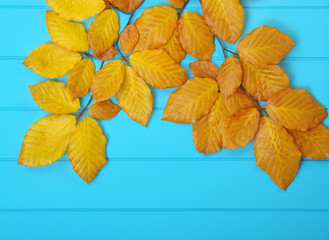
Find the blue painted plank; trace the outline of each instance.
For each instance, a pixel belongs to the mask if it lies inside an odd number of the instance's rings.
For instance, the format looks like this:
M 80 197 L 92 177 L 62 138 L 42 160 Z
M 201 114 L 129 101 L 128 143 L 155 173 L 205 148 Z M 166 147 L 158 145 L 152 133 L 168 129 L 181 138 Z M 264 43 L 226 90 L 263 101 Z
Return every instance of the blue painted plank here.
M 98 209 L 102 210 L 121 209 L 206 209 L 210 210 L 223 209 L 232 209 L 239 211 L 246 209 L 313 209 L 329 211 L 329 183 L 328 178 L 329 162 L 311 161 L 302 162 L 300 169 L 294 181 L 286 192 L 278 188 L 263 171 L 259 169 L 254 161 L 160 161 L 137 161 L 133 159 L 129 161 L 109 161 L 92 183 L 88 185 L 75 174 L 69 162 L 60 161 L 43 168 L 30 168 L 16 165 L 15 161 L 0 161 L 0 190 L 1 194 L 0 203 L 0 208 L 16 210 L 33 209 Z
M 302 240 L 328 240 L 329 230 L 328 226 L 329 218 L 329 212 L 206 212 L 156 212 L 28 212 L 0 213 L 0 239 L 26 239 L 43 240 L 74 239 L 87 240 L 91 239 L 104 240 L 112 239 L 119 240 L 166 240 L 170 239 L 191 240 L 198 240 L 202 239 L 211 240 L 223 239 L 228 240 L 246 239 L 261 240 L 295 239 Z

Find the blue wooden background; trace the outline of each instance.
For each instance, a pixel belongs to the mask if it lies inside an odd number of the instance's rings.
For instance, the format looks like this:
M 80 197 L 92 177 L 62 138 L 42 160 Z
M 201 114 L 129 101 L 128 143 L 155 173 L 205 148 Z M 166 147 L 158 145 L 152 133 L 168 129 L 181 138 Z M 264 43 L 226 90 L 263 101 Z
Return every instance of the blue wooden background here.
M 295 180 L 286 192 L 282 191 L 256 165 L 251 144 L 242 149 L 222 152 L 206 157 L 196 151 L 193 145 L 191 126 L 159 121 L 167 99 L 172 89 L 164 90 L 152 89 L 155 99 L 154 113 L 147 129 L 132 121 L 122 111 L 116 119 L 100 122 L 108 139 L 107 156 L 110 160 L 92 183 L 88 185 L 74 173 L 66 155 L 56 163 L 42 168 L 29 168 L 16 165 L 23 137 L 31 124 L 46 114 L 33 101 L 27 86 L 45 80 L 23 66 L 22 61 L 36 46 L 50 41 L 45 22 L 45 10 L 49 9 L 44 0 L 0 0 L 0 69 L 1 89 L 0 114 L 0 239 L 57 239 L 172 240 L 253 239 L 298 239 L 329 240 L 329 161 L 304 159 Z M 246 19 L 243 35 L 261 25 L 270 25 L 288 33 L 297 43 L 292 51 L 280 64 L 289 76 L 293 87 L 307 88 L 327 109 L 329 105 L 329 0 L 244 0 Z M 147 0 L 142 9 L 155 5 L 167 4 L 166 0 Z M 218 45 L 213 59 L 217 66 L 224 60 Z M 188 10 L 202 13 L 197 0 L 191 0 Z M 182 64 L 186 67 L 193 59 L 188 55 Z M 121 27 L 128 19 L 121 14 Z M 227 47 L 234 50 L 235 46 L 227 44 Z M 135 16 L 142 14 L 140 9 Z M 85 24 L 90 24 L 91 18 Z

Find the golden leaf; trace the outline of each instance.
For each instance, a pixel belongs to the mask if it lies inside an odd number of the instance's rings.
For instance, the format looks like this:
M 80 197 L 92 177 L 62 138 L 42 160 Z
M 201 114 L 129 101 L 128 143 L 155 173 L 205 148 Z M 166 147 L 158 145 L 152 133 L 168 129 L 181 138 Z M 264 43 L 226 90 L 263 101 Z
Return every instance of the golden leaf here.
M 257 165 L 268 174 L 271 178 L 281 189 L 286 190 L 293 180 L 298 170 L 301 158 L 301 154 L 294 142 L 293 137 L 280 125 L 275 122 L 271 119 L 267 117 L 262 117 L 260 127 L 258 132 L 255 138 L 254 145 L 254 149 L 256 160 Z
M 139 32 L 135 24 L 133 23 L 125 27 L 123 31 L 121 33 L 119 39 L 120 46 L 122 50 L 125 54 L 132 52 L 136 45 L 139 39 Z
M 88 32 L 88 40 L 93 54 L 96 58 L 100 58 L 100 56 L 104 56 L 103 54 L 108 51 L 113 51 L 113 46 L 114 40 L 118 37 L 119 27 L 119 20 L 118 16 L 114 10 L 105 10 L 98 15 L 93 21 L 90 26 Z M 100 60 L 104 61 L 104 58 L 100 59 Z M 109 58 L 105 60 L 110 60 Z
M 324 125 L 320 123 L 317 127 L 310 129 L 306 131 L 290 130 L 288 130 L 290 134 L 294 137 L 297 145 L 303 156 L 308 158 L 315 159 L 322 159 L 329 158 L 329 132 L 328 128 Z
M 62 157 L 66 151 L 68 147 L 69 141 L 75 127 L 76 122 L 76 118 L 71 115 L 53 115 L 42 118 L 32 125 L 24 137 L 22 146 L 18 162 L 20 164 L 31 167 L 42 166 L 48 165 L 56 161 Z
M 214 35 L 206 24 L 204 20 L 201 16 L 194 12 L 188 12 L 184 13 L 178 24 L 178 30 L 180 38 L 181 43 L 186 52 L 196 58 L 203 60 L 211 60 L 213 54 L 215 50 L 214 39 Z
M 241 109 L 253 107 L 256 107 L 255 103 L 251 100 L 249 96 L 240 88 L 238 88 L 234 94 L 227 98 L 225 98 L 225 105 L 226 107 L 230 113 L 230 114 L 234 114 L 241 110 Z
M 25 59 L 23 63 L 24 65 L 36 73 L 46 78 L 58 78 L 62 77 L 66 74 L 72 69 L 75 64 L 79 62 L 81 58 L 80 54 L 75 52 L 58 46 L 54 43 L 47 43 L 39 46 L 30 53 Z
M 79 21 L 89 18 L 101 12 L 105 7 L 106 6 L 103 0 L 49 0 L 45 0 L 48 4 L 54 11 L 58 13 L 64 18 L 68 20 L 72 20 Z
M 162 46 L 161 48 L 166 51 L 169 55 L 171 57 L 178 63 L 180 64 L 183 59 L 185 58 L 186 54 L 185 50 L 183 48 L 179 38 L 179 34 L 176 27 L 176 29 L 166 45 Z
M 61 114 L 74 113 L 80 108 L 80 104 L 79 99 L 73 101 L 68 88 L 66 84 L 50 80 L 44 82 L 38 83 L 29 87 L 32 97 L 39 107 L 48 112 L 54 114 Z
M 285 127 L 289 129 L 298 130 L 304 131 L 310 128 L 313 128 L 319 125 L 328 115 L 324 107 L 319 103 L 309 94 L 307 90 L 303 89 L 293 89 L 290 88 L 281 90 L 273 95 L 269 98 L 266 104 L 266 109 L 269 116 L 277 122 L 281 123 Z
M 226 58 L 225 60 L 218 70 L 217 79 L 219 86 L 220 90 L 223 94 L 225 97 L 229 97 L 233 94 L 235 93 L 235 92 L 241 84 L 242 78 L 242 68 L 240 63 L 238 59 L 233 56 Z
M 199 61 L 191 62 L 189 65 L 190 70 L 192 74 L 196 77 L 205 78 L 211 78 L 215 80 L 216 80 L 218 69 L 218 68 L 215 64 L 210 61 L 206 60 L 197 60 Z
M 118 101 L 119 106 L 127 113 L 130 118 L 144 126 L 146 126 L 148 122 L 152 112 L 153 104 L 153 99 L 152 94 L 149 88 L 142 78 L 130 67 L 126 66 L 124 81 L 122 87 L 116 96 Z
M 86 30 L 82 24 L 73 22 L 65 19 L 55 12 L 47 10 L 46 13 L 46 22 L 51 39 L 59 46 L 65 48 L 75 51 L 88 51 L 89 47 Z
M 165 120 L 180 123 L 194 124 L 199 121 L 202 117 L 208 113 L 214 104 L 218 97 L 218 87 L 217 83 L 213 79 L 207 78 L 195 78 L 187 81 L 184 85 L 180 86 L 177 90 L 171 93 L 162 116 L 162 120 Z
M 91 87 L 92 82 L 92 78 L 95 72 L 95 66 L 91 59 L 83 59 L 73 67 L 71 71 L 69 72 L 67 81 L 68 83 L 68 87 L 73 100 L 77 99 L 75 98 L 80 98 L 86 95 L 89 91 Z
M 95 56 L 98 59 L 102 61 L 108 61 L 114 58 L 115 56 L 119 51 L 118 49 L 112 46 L 110 47 L 106 50 L 106 51 Z
M 129 12 L 134 10 L 142 1 L 143 0 L 108 0 L 110 3 L 119 8 L 122 10 Z
M 94 101 L 97 102 L 106 100 L 114 96 L 120 89 L 122 85 L 124 77 L 124 73 L 125 69 L 124 65 L 121 60 L 114 60 L 105 65 L 101 70 L 97 71 L 95 75 L 93 77 L 92 84 L 91 88 Z
M 238 112 L 233 115 L 226 120 L 223 127 L 223 149 L 235 149 L 243 147 L 252 141 L 256 134 L 257 133 L 260 121 L 260 112 L 256 108 L 252 107 L 253 108 L 248 108 L 242 109 Z
M 203 15 L 206 22 L 214 34 L 218 35 L 222 39 L 227 42 L 234 43 L 238 40 L 241 34 L 243 28 L 244 22 L 244 11 L 242 6 L 239 2 L 239 0 L 202 0 L 202 5 Z
M 267 26 L 261 26 L 245 36 L 237 45 L 237 49 L 241 58 L 253 64 L 263 66 L 277 64 L 286 56 L 295 44 L 291 37 L 275 28 Z
M 113 118 L 120 112 L 121 108 L 119 107 L 111 101 L 109 100 L 104 100 L 106 101 L 97 102 L 91 105 L 91 106 L 88 111 L 90 115 L 91 116 L 97 119 L 103 120 L 107 120 Z
M 74 131 L 71 138 L 69 145 L 68 153 L 68 157 L 73 168 L 76 173 L 85 181 L 89 183 L 94 179 L 102 167 L 106 164 L 106 160 L 105 156 L 107 140 L 103 134 L 102 130 L 98 124 L 97 121 L 89 117 L 86 117 L 79 122 Z
M 266 101 L 271 95 L 282 89 L 289 88 L 290 86 L 289 78 L 283 69 L 277 65 L 259 66 L 251 64 L 247 62 L 242 59 L 239 59 L 242 65 L 243 71 L 243 76 L 242 85 L 254 98 L 262 101 Z
M 160 88 L 162 89 L 180 86 L 187 80 L 186 70 L 172 59 L 164 50 L 160 49 L 156 50 L 143 50 L 145 51 L 135 53 L 130 56 L 130 61 L 133 68 L 147 83 L 156 88 Z
M 142 15 L 142 16 L 135 20 L 135 24 L 138 29 L 140 36 L 138 43 L 135 47 L 134 52 L 150 49 L 156 49 L 163 45 L 167 43 L 176 28 L 177 24 L 177 20 L 178 18 L 176 10 L 168 6 L 157 6 L 145 10 Z
M 184 6 L 185 0 L 168 0 L 169 4 L 175 8 L 182 8 Z
M 211 109 L 209 113 L 200 119 L 197 123 L 193 125 L 193 141 L 196 148 L 199 152 L 205 155 L 211 154 L 221 150 L 222 148 L 222 129 L 225 121 L 230 115 L 225 106 L 223 94 L 219 93 L 218 98 L 214 105 Z

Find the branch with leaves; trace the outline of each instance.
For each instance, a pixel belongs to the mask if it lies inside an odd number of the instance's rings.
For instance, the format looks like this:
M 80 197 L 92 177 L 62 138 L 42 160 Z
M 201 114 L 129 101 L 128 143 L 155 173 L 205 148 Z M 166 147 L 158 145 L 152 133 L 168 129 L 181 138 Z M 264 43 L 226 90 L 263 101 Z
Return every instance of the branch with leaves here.
M 239 41 L 244 23 L 244 11 L 238 0 L 201 0 L 203 16 L 193 12 L 183 12 L 190 0 L 167 0 L 172 6 L 157 6 L 144 10 L 141 16 L 132 23 L 134 14 L 144 2 L 143 0 L 87 0 L 78 3 L 72 0 L 47 0 L 53 11 L 46 11 L 46 23 L 53 42 L 44 44 L 32 51 L 24 61 L 24 65 L 43 77 L 51 79 L 62 77 L 68 73 L 67 84 L 51 80 L 32 85 L 30 89 L 33 98 L 40 108 L 54 115 L 42 118 L 30 127 L 24 139 L 18 163 L 27 166 L 44 166 L 59 160 L 67 150 L 70 163 L 79 176 L 87 182 L 91 182 L 106 163 L 105 153 L 107 141 L 96 119 L 105 120 L 115 117 L 121 109 L 133 120 L 146 127 L 152 113 L 153 97 L 149 86 L 162 89 L 178 87 L 169 98 L 161 119 L 178 123 L 193 124 L 193 140 L 197 150 L 206 155 L 225 149 L 242 148 L 253 140 L 257 165 L 266 172 L 280 188 L 285 189 L 290 185 L 297 173 L 302 156 L 317 159 L 329 157 L 329 129 L 322 124 L 328 113 L 306 90 L 290 88 L 289 78 L 282 68 L 277 65 L 293 47 L 295 43 L 289 36 L 273 27 L 261 26 L 245 36 Z M 220 45 L 225 59 L 219 68 L 211 61 L 215 48 L 215 37 Z M 190 63 L 190 70 L 195 77 L 188 80 L 186 71 L 180 64 L 187 54 L 200 60 Z M 130 15 L 126 25 L 120 33 L 118 12 Z M 81 23 L 75 22 L 97 15 L 87 31 Z M 88 103 L 81 110 L 79 99 L 88 94 L 91 89 L 92 94 Z M 223 42 L 237 43 L 237 53 L 225 48 Z M 93 61 L 103 61 L 97 73 Z M 109 100 L 115 96 L 119 105 Z M 118 54 L 122 60 L 112 60 Z M 259 101 L 266 101 L 265 106 L 260 106 Z

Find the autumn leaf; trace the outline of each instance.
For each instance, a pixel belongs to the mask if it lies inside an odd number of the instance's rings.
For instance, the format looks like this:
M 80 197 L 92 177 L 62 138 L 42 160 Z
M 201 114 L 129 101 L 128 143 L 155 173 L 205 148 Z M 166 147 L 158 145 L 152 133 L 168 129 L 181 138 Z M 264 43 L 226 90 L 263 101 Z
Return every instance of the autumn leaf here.
M 106 145 L 107 141 L 103 133 L 96 120 L 89 117 L 86 117 L 79 122 L 74 131 L 70 140 L 68 152 L 68 157 L 71 164 L 75 172 L 85 181 L 89 183 L 94 179 L 100 170 L 106 163 L 105 153 L 106 151 Z
M 143 50 L 145 51 L 135 53 L 130 56 L 130 62 L 133 68 L 147 83 L 156 88 L 162 89 L 180 86 L 187 80 L 186 70 L 177 63 L 162 49 L 156 50 Z
M 142 16 L 135 20 L 135 24 L 138 30 L 140 35 L 138 43 L 135 47 L 134 52 L 142 51 L 145 50 L 156 49 L 163 45 L 167 43 L 176 28 L 178 16 L 176 10 L 168 6 L 157 6 L 145 10 L 142 15 Z
M 146 126 L 148 122 L 152 112 L 153 104 L 153 99 L 152 94 L 149 88 L 142 78 L 130 67 L 126 66 L 124 81 L 122 87 L 116 96 L 118 101 L 119 106 L 127 113 L 130 118 L 144 126 Z
M 46 43 L 38 47 L 31 52 L 25 59 L 23 63 L 24 65 L 36 73 L 46 78 L 58 78 L 62 77 L 66 74 L 72 69 L 75 64 L 79 62 L 81 58 L 80 54 L 75 52 L 58 46 L 54 43 Z
M 208 114 L 201 118 L 197 123 L 193 125 L 193 141 L 196 148 L 199 152 L 205 155 L 211 154 L 220 151 L 222 148 L 222 129 L 224 124 L 226 120 L 230 115 L 225 106 L 224 100 L 224 96 L 219 92 L 218 98 Z
M 180 64 L 183 59 L 185 58 L 186 54 L 185 50 L 184 50 L 179 38 L 179 34 L 176 27 L 176 29 L 173 34 L 165 46 L 160 47 L 167 52 L 169 56 L 175 60 L 176 62 Z
M 97 119 L 104 120 L 108 120 L 115 117 L 120 111 L 121 110 L 120 107 L 119 107 L 111 101 L 109 100 L 104 100 L 106 101 L 97 102 L 91 105 L 88 111 L 90 115 L 91 116 Z
M 96 56 L 94 56 L 98 59 L 102 61 L 107 61 L 111 60 L 116 56 L 119 51 L 118 49 L 113 46 L 112 46 L 108 48 L 105 52 L 101 53 Z
M 60 15 L 53 11 L 46 11 L 46 22 L 51 39 L 59 46 L 65 48 L 75 51 L 88 51 L 89 47 L 86 30 L 82 24 L 73 22 L 65 19 L 60 16 Z
M 103 61 L 109 60 L 113 58 L 113 54 L 103 54 L 109 51 L 112 53 L 114 52 L 113 46 L 114 40 L 118 37 L 119 27 L 119 20 L 118 16 L 114 10 L 107 10 L 102 12 L 94 19 L 89 28 L 88 33 L 88 41 L 94 56 L 99 59 Z M 107 55 L 110 55 L 110 57 L 107 59 L 103 57 Z
M 245 36 L 242 40 L 238 43 L 237 48 L 239 55 L 242 59 L 247 61 L 252 64 L 264 66 L 269 65 L 278 64 L 291 50 L 295 43 L 291 37 L 275 28 L 267 26 L 261 26 Z
M 242 6 L 239 2 L 239 0 L 202 0 L 202 5 L 203 15 L 206 22 L 214 34 L 218 35 L 222 39 L 227 42 L 234 43 L 238 40 L 241 34 L 243 28 L 244 22 L 244 11 Z
M 305 131 L 306 130 L 318 126 L 328 115 L 324 107 L 319 103 L 309 94 L 307 90 L 303 89 L 293 89 L 289 88 L 281 90 L 270 97 L 266 103 L 266 109 L 269 116 L 277 122 L 281 123 L 285 127 L 289 129 Z
M 226 119 L 223 128 L 223 149 L 235 149 L 243 147 L 249 143 L 250 143 L 257 133 L 260 121 L 260 112 L 255 108 L 245 108 L 234 114 L 230 117 Z
M 83 59 L 74 66 L 70 72 L 69 72 L 67 81 L 68 83 L 68 87 L 73 100 L 77 99 L 75 98 L 80 98 L 86 95 L 89 91 L 91 87 L 92 81 L 93 76 L 95 72 L 95 66 L 91 59 Z
M 48 112 L 54 114 L 61 114 L 74 113 L 80 108 L 80 104 L 79 99 L 73 101 L 68 88 L 66 84 L 50 80 L 44 82 L 38 83 L 29 87 L 32 97 L 39 107 Z
M 262 117 L 260 127 L 258 132 L 255 138 L 254 145 L 254 149 L 256 160 L 257 165 L 268 174 L 271 178 L 281 189 L 286 190 L 293 180 L 298 170 L 301 158 L 301 154 L 294 142 L 293 137 L 288 133 L 286 129 L 271 119 L 267 117 Z
M 233 56 L 226 58 L 225 60 L 218 70 L 217 79 L 219 86 L 220 90 L 223 94 L 225 97 L 229 97 L 233 94 L 234 94 L 237 89 L 241 84 L 242 78 L 242 68 L 240 63 L 238 59 Z
M 198 122 L 201 118 L 209 112 L 211 108 L 214 104 L 217 99 L 218 95 L 218 87 L 217 83 L 213 79 L 207 78 L 195 78 L 187 81 L 184 85 L 180 86 L 177 90 L 171 93 L 163 113 L 162 120 L 173 121 L 171 122 L 181 123 L 194 124 Z
M 115 6 L 121 9 L 122 10 L 129 12 L 134 10 L 142 1 L 143 0 L 105 0 L 108 1 Z
M 215 64 L 210 61 L 206 60 L 197 60 L 199 61 L 191 62 L 189 65 L 190 70 L 192 74 L 196 77 L 205 78 L 211 78 L 215 80 L 216 80 L 218 69 L 218 68 Z
M 231 113 L 229 114 L 234 114 L 241 110 L 241 109 L 253 107 L 256 107 L 255 103 L 251 100 L 249 96 L 240 88 L 238 88 L 235 92 L 234 94 L 227 98 L 225 98 L 225 105 L 228 110 Z
M 125 54 L 132 52 L 136 45 L 139 40 L 139 32 L 135 24 L 133 23 L 131 24 L 130 24 L 126 27 L 124 29 L 121 33 L 119 39 L 120 46 L 122 50 Z
M 169 4 L 175 8 L 182 8 L 184 6 L 185 0 L 168 0 Z
M 178 24 L 178 30 L 180 38 L 181 43 L 186 52 L 196 58 L 203 60 L 211 60 L 213 54 L 215 49 L 214 40 L 214 35 L 206 24 L 204 20 L 201 16 L 194 12 L 188 12 L 184 13 Z
M 242 85 L 254 98 L 262 101 L 266 101 L 269 97 L 278 91 L 284 89 L 289 88 L 290 86 L 289 78 L 283 69 L 277 65 L 259 66 L 251 64 L 247 62 L 242 59 L 239 59 L 242 65 L 243 71 L 243 76 Z
M 46 0 L 46 1 L 51 8 L 56 12 L 60 14 L 64 19 L 71 20 L 80 21 L 93 16 L 101 12 L 105 7 L 106 6 L 103 0 L 81 0 L 77 1 L 73 0 Z
M 70 137 L 75 127 L 76 122 L 76 118 L 71 115 L 53 115 L 42 118 L 32 125 L 24 137 L 22 146 L 18 162 L 20 164 L 31 167 L 42 166 L 48 165 L 56 161 L 62 157 L 66 151 L 69 143 Z
M 105 65 L 101 70 L 97 71 L 93 78 L 92 82 L 92 86 L 91 88 L 94 101 L 97 102 L 106 100 L 114 96 L 120 89 L 122 85 L 124 77 L 124 70 L 125 72 L 124 64 L 119 60 L 114 60 Z
M 315 159 L 322 159 L 329 158 L 329 132 L 328 128 L 324 125 L 320 123 L 317 127 L 304 131 L 292 130 L 288 130 L 288 131 L 295 139 L 297 145 L 303 156 L 308 158 Z

